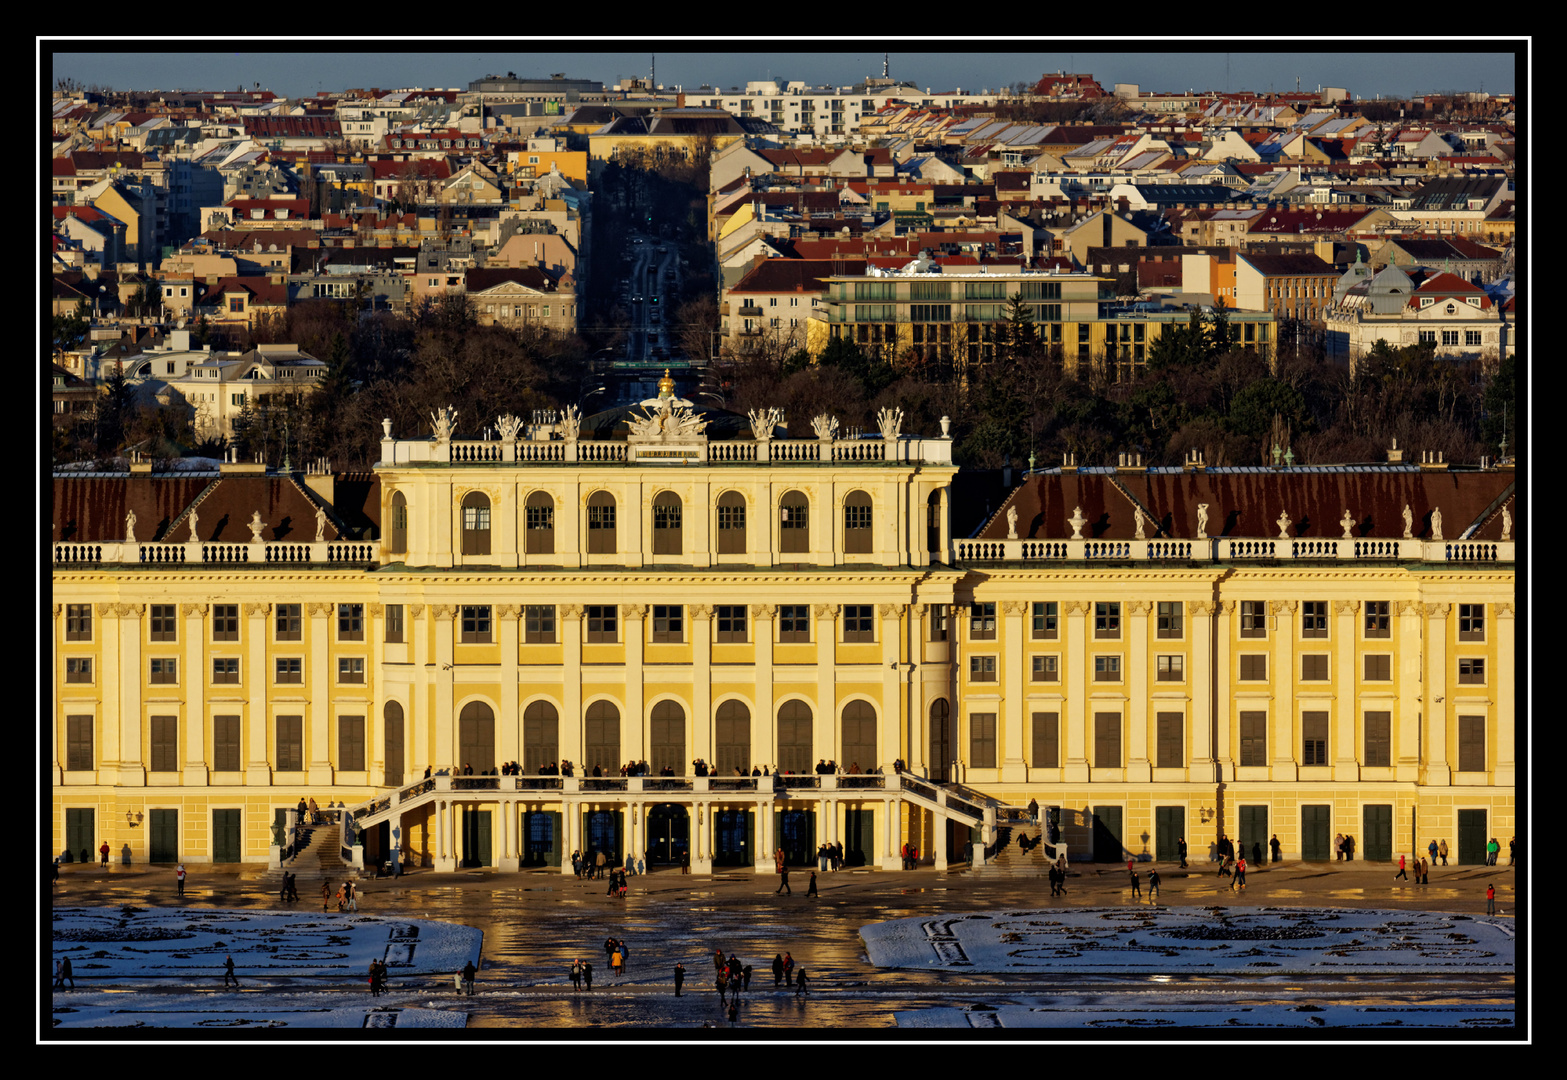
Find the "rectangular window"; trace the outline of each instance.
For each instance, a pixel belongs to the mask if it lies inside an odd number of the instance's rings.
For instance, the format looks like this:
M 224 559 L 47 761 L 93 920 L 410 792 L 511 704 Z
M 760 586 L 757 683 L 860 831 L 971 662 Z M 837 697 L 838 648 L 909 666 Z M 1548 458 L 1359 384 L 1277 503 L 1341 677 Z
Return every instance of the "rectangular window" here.
M 1240 765 L 1246 767 L 1266 765 L 1266 753 L 1267 737 L 1266 733 L 1267 713 L 1262 711 L 1242 711 L 1240 715 Z
M 1303 639 L 1326 639 L 1328 635 L 1328 605 L 1326 601 L 1305 601 L 1302 606 L 1302 614 L 1301 635 Z
M 1329 714 L 1325 712 L 1304 712 L 1302 716 L 1302 766 L 1324 766 L 1328 764 L 1327 751 L 1328 725 Z
M 806 643 L 810 641 L 810 609 L 808 605 L 779 605 L 778 610 L 778 639 L 779 643 L 788 642 Z
M 149 718 L 149 772 L 178 772 L 178 722 L 175 716 L 154 716 Z
M 281 684 L 302 684 L 302 658 L 294 657 L 281 657 L 276 659 L 275 682 Z
M 91 771 L 94 767 L 93 738 L 93 717 L 89 715 L 73 715 L 67 717 L 67 739 L 66 770 L 71 771 Z
M 683 626 L 683 605 L 653 605 L 652 641 L 664 643 L 679 643 L 684 641 Z
M 1241 624 L 1240 637 L 1245 638 L 1256 638 L 1260 639 L 1266 637 L 1266 601 L 1241 601 Z
M 996 656 L 986 656 L 970 656 L 970 682 L 997 682 Z
M 213 720 L 213 770 L 219 772 L 238 772 L 241 767 L 240 738 L 240 716 L 215 716 Z
M 364 641 L 364 619 L 363 604 L 338 604 L 338 641 Z
M 1095 681 L 1119 682 L 1121 678 L 1121 657 L 1112 655 L 1100 655 L 1094 657 Z
M 1059 714 L 1054 712 L 1034 712 L 1032 716 L 1032 766 L 1039 768 L 1059 768 Z
M 1391 762 L 1390 750 L 1391 734 L 1391 711 L 1369 711 L 1364 714 L 1364 731 L 1365 751 L 1364 764 L 1369 767 L 1389 767 Z
M 1120 612 L 1121 606 L 1119 602 L 1095 602 L 1095 639 L 1120 639 Z
M 1176 655 L 1158 655 L 1156 662 L 1156 681 L 1184 682 L 1184 655 Z
M 1458 680 L 1459 684 L 1483 685 L 1485 681 L 1485 660 L 1481 658 L 1460 658 L 1459 663 L 1459 671 Z
M 364 671 L 364 659 L 359 657 L 340 657 L 338 663 L 338 683 L 343 684 L 363 684 L 365 680 Z
M 524 605 L 524 644 L 554 644 L 556 640 L 556 609 L 554 605 Z
M 1093 768 L 1118 768 L 1122 766 L 1121 747 L 1121 714 L 1113 712 L 1095 712 L 1094 717 L 1094 753 Z
M 1479 347 L 1482 343 L 1482 336 L 1481 331 L 1475 330 L 1465 330 L 1465 345 L 1471 347 Z
M 618 641 L 618 605 L 588 605 L 586 609 L 587 639 L 588 643 L 614 643 Z
M 275 636 L 277 641 L 298 641 L 302 639 L 302 604 L 276 604 L 275 609 Z
M 970 608 L 969 633 L 970 640 L 996 640 L 996 604 L 993 602 L 973 603 Z
M 873 620 L 874 605 L 843 605 L 844 631 L 844 642 L 871 642 L 875 641 Z
M 153 684 L 177 684 L 177 660 L 173 658 L 151 658 L 150 663 L 149 681 Z
M 384 627 L 386 643 L 402 643 L 404 639 L 404 606 L 400 604 L 389 604 L 384 607 L 385 612 Z
M 1058 657 L 1055 655 L 1034 655 L 1031 663 L 1032 673 L 1032 681 L 1039 682 L 1059 682 Z
M 461 616 L 460 643 L 492 643 L 493 637 L 491 607 L 487 605 L 461 605 Z
M 1459 640 L 1481 642 L 1485 640 L 1485 604 L 1459 604 Z
M 1365 611 L 1364 622 L 1365 632 L 1364 636 L 1369 639 L 1385 639 L 1390 637 L 1390 618 L 1389 613 L 1390 601 L 1368 601 L 1365 605 Z
M 92 683 L 92 659 L 88 657 L 71 657 L 66 659 L 66 683 Z
M 716 640 L 721 643 L 744 643 L 748 640 L 747 631 L 747 609 L 745 605 L 717 605 L 715 613 L 716 631 Z
M 970 766 L 976 768 L 996 768 L 996 713 L 975 713 L 970 715 Z
M 1031 607 L 1031 625 L 1032 637 L 1036 640 L 1056 640 L 1058 636 L 1058 602 L 1034 602 Z
M 1184 715 L 1179 712 L 1158 712 L 1156 716 L 1156 757 L 1155 766 L 1159 768 L 1184 768 Z
M 177 605 L 169 605 L 150 605 L 150 641 L 159 642 L 177 642 Z
M 1161 639 L 1180 639 L 1183 635 L 1183 602 L 1158 602 L 1157 611 L 1157 637 Z
M 1304 654 L 1302 658 L 1302 670 L 1301 677 L 1302 681 L 1327 681 L 1329 677 L 1329 654 Z
M 354 772 L 365 771 L 365 725 L 363 716 L 339 716 L 338 721 L 338 768 L 344 771 Z
M 239 640 L 239 624 L 238 605 L 226 604 L 217 604 L 212 607 L 213 621 L 213 641 L 233 642 Z
M 1458 716 L 1459 751 L 1458 772 L 1484 772 L 1487 766 L 1486 759 L 1486 718 L 1482 716 Z
M 277 716 L 276 721 L 276 761 L 275 766 L 278 771 L 295 772 L 303 770 L 303 739 L 302 735 L 303 721 L 302 716 Z
M 1267 654 L 1241 654 L 1239 658 L 1240 680 L 1247 681 L 1261 681 L 1267 679 Z
M 1391 681 L 1391 654 L 1369 654 L 1364 656 L 1364 673 L 1363 677 L 1365 681 Z
M 213 684 L 239 684 L 239 658 L 216 658 L 213 660 L 212 679 Z

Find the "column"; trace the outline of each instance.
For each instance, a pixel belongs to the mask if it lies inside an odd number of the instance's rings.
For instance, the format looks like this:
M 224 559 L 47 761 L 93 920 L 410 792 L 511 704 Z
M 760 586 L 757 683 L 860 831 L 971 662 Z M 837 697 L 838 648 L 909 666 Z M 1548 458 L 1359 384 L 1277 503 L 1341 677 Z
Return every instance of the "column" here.
M 1269 755 L 1272 779 L 1276 781 L 1294 781 L 1299 775 L 1294 736 L 1296 708 L 1293 687 L 1293 663 L 1291 623 L 1296 600 L 1269 602 L 1269 655 L 1268 685 L 1272 698 L 1270 717 Z
M 426 768 L 432 768 L 439 755 L 433 756 L 429 748 L 434 719 L 430 714 L 429 697 L 429 631 L 424 615 L 424 605 L 415 603 L 406 605 L 407 618 L 406 632 L 409 636 L 412 677 L 405 735 L 405 751 L 412 776 L 422 777 Z
M 1398 695 L 1395 716 L 1396 727 L 1393 750 L 1396 781 L 1419 784 L 1423 779 L 1421 752 L 1421 726 L 1425 710 L 1421 666 L 1423 651 L 1424 609 L 1420 603 L 1406 602 L 1400 605 L 1396 619 L 1397 634 L 1396 643 L 1395 691 Z M 1349 615 L 1347 632 L 1352 643 L 1356 640 L 1356 616 L 1359 610 L 1359 601 L 1344 601 L 1335 606 Z M 1363 672 L 1351 669 L 1350 675 L 1358 679 Z
M 1025 670 L 1024 643 L 1027 637 L 1028 602 L 1008 600 L 1001 603 L 1002 664 L 1005 674 L 998 711 L 999 733 L 1004 752 L 1000 760 L 1000 780 L 1004 783 L 1021 783 L 1027 778 L 1024 754 Z
M 1426 649 L 1426 660 L 1424 686 L 1424 704 L 1427 718 L 1425 736 L 1422 742 L 1426 756 L 1423 781 L 1427 786 L 1445 786 L 1451 783 L 1451 767 L 1447 757 L 1448 727 L 1447 628 L 1447 617 L 1452 604 L 1443 602 L 1424 604 Z
M 1147 783 L 1151 781 L 1151 765 L 1148 748 L 1149 742 L 1148 690 L 1147 669 L 1151 658 L 1149 648 L 1149 616 L 1154 607 L 1151 601 L 1139 599 L 1127 603 L 1129 638 L 1126 687 L 1128 695 L 1127 712 L 1128 743 L 1126 781 Z
M 692 713 L 691 717 L 692 733 L 688 758 L 700 758 L 716 766 L 716 757 L 713 751 L 712 670 L 711 655 L 713 606 L 706 604 L 690 605 L 693 654 Z M 684 764 L 679 767 L 684 774 Z
M 1215 628 L 1216 648 L 1215 670 L 1217 683 L 1215 756 L 1217 764 L 1217 783 L 1235 781 L 1236 755 L 1234 741 L 1234 733 L 1238 718 L 1232 695 L 1235 677 L 1234 662 L 1232 658 L 1236 601 L 1227 599 L 1218 602 L 1218 615 Z
M 243 761 L 247 785 L 267 786 L 271 783 L 267 757 L 267 691 L 273 673 L 267 669 L 266 652 L 267 632 L 273 605 L 266 603 L 244 604 L 246 649 L 245 673 L 248 703 L 241 729 L 246 732 Z M 376 670 L 378 683 L 380 668 L 378 664 Z
M 329 710 L 332 678 L 330 644 L 335 638 L 335 605 L 331 603 L 312 602 L 305 606 L 309 621 L 308 638 L 310 646 L 306 663 L 309 699 L 305 707 L 306 743 L 305 753 L 306 783 L 312 786 L 332 784 L 332 773 L 329 752 Z
M 1188 735 L 1190 751 L 1188 777 L 1192 782 L 1206 782 L 1216 778 L 1214 763 L 1215 694 L 1214 689 L 1214 613 L 1217 605 L 1209 601 L 1187 601 L 1186 615 L 1191 634 L 1191 669 L 1188 683 L 1191 694 L 1190 722 Z
M 1490 606 L 1496 648 L 1487 661 L 1495 673 L 1495 701 L 1494 718 L 1495 746 L 1493 783 L 1499 787 L 1510 787 L 1515 784 L 1516 757 L 1515 740 L 1515 709 L 1514 705 L 1516 641 L 1514 606 L 1510 603 L 1497 603 Z
M 773 699 L 773 648 L 776 604 L 751 604 L 755 655 L 755 700 L 751 722 L 752 755 L 755 761 L 771 764 L 770 770 L 776 767 L 775 705 Z M 761 851 L 771 858 L 772 847 L 760 844 Z
M 519 838 L 520 831 L 519 802 L 503 793 L 497 801 L 497 812 L 500 818 L 499 827 L 500 836 L 499 853 L 496 868 L 502 872 L 515 872 L 520 869 Z M 516 754 L 505 756 L 504 760 L 513 760 Z M 502 777 L 502 784 L 507 783 L 510 778 Z
M 758 872 L 771 871 L 776 847 L 774 816 L 774 806 L 772 800 L 764 797 L 758 799 L 754 807 L 757 818 L 755 833 L 755 849 L 753 853 L 753 865 Z
M 577 836 L 580 830 L 574 819 L 577 812 L 576 804 L 563 799 L 561 806 L 560 842 L 561 848 L 561 860 L 560 873 L 567 875 L 572 874 L 571 855 L 580 845 Z
M 1336 693 L 1333 705 L 1333 744 L 1334 780 L 1357 781 L 1360 775 L 1356 730 L 1357 711 L 1360 707 L 1357 689 L 1360 674 L 1355 667 L 1355 602 L 1339 601 L 1335 606 L 1335 617 L 1330 631 L 1334 645 L 1332 653 Z M 1395 622 L 1395 634 L 1402 634 L 1402 619 Z
M 433 665 L 430 669 L 434 692 L 432 725 L 435 733 L 433 757 L 437 767 L 452 767 L 454 771 L 462 766 L 456 732 L 456 718 L 454 714 L 454 620 L 457 609 L 455 605 L 433 603 L 430 607 L 431 621 L 430 631 L 435 639 L 431 657 Z
M 621 611 L 625 617 L 626 682 L 625 687 L 626 708 L 621 715 L 621 755 L 624 760 L 640 759 L 646 756 L 643 745 L 644 717 L 644 682 L 645 674 L 643 662 L 645 635 L 645 623 L 649 606 L 642 604 L 621 605 Z
M 1091 603 L 1086 601 L 1064 601 L 1061 606 L 1066 642 L 1062 663 L 1062 678 L 1065 682 L 1065 713 L 1062 719 L 1066 727 L 1066 757 L 1062 776 L 1065 783 L 1086 783 L 1089 778 L 1089 764 L 1087 754 L 1086 688 L 1092 677 L 1091 662 L 1086 646 L 1088 625 L 1092 609 Z
M 520 690 L 518 682 L 518 654 L 521 607 L 515 604 L 499 604 L 493 609 L 501 652 L 499 671 L 499 691 L 496 739 L 497 769 L 504 762 L 521 761 L 520 739 L 521 735 Z

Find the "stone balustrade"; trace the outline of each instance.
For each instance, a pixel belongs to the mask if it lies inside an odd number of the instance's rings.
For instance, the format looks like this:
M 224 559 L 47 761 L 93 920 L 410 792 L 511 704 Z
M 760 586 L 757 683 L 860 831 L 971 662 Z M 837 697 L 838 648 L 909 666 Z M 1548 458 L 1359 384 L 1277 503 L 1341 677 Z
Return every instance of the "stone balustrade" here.
M 1289 539 L 1221 538 L 1112 541 L 1088 540 L 959 540 L 952 543 L 954 564 L 993 562 L 1075 562 L 1080 561 L 1151 562 L 1174 560 L 1185 562 L 1219 562 L 1261 560 L 1408 561 L 1437 562 L 1513 562 L 1516 542 L 1391 540 L 1298 537 Z
M 361 565 L 373 563 L 379 559 L 379 544 L 374 542 L 330 541 L 289 543 L 267 542 L 214 543 L 210 542 L 160 543 L 156 542 L 77 544 L 56 541 L 52 546 L 52 562 L 57 565 L 105 563 L 172 564 L 324 564 Z

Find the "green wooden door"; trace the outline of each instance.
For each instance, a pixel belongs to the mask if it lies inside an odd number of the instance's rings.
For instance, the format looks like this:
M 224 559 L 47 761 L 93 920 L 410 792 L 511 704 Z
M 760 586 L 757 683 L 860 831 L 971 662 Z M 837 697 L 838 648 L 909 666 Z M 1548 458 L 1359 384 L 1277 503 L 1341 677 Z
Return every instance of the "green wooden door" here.
M 1391 861 L 1393 857 L 1393 806 L 1380 804 L 1363 806 L 1363 829 L 1364 845 L 1363 858 L 1375 861 Z
M 98 841 L 95 835 L 95 810 L 91 808 L 67 808 L 66 813 L 66 849 L 62 862 L 82 861 L 90 862 Z
M 1302 859 L 1306 861 L 1331 861 L 1333 857 L 1332 846 L 1331 807 L 1326 805 L 1308 805 L 1301 807 L 1301 843 Z
M 1487 832 L 1487 811 L 1483 809 L 1459 810 L 1457 812 L 1458 823 L 1457 840 L 1457 859 L 1459 865 L 1484 865 L 1486 861 L 1486 846 L 1489 839 Z
M 1092 807 L 1094 816 L 1093 837 L 1094 860 L 1100 862 L 1119 862 L 1125 859 L 1125 850 L 1122 842 L 1123 822 L 1123 808 L 1119 806 L 1097 806 Z
M 778 847 L 784 850 L 786 865 L 803 866 L 815 865 L 817 848 L 815 810 L 786 810 L 777 812 L 775 816 L 775 833 Z
M 153 863 L 178 863 L 178 811 L 171 809 L 154 809 L 149 812 L 149 861 Z
M 1185 809 L 1181 806 L 1155 806 L 1155 856 L 1158 861 L 1178 861 L 1177 841 L 1185 836 Z
M 1244 855 L 1251 867 L 1259 864 L 1269 853 L 1268 809 L 1267 805 L 1239 805 L 1239 831 L 1237 857 Z
M 214 863 L 237 863 L 241 861 L 240 833 L 241 823 L 241 810 L 232 809 L 213 809 L 212 814 L 213 844 L 212 855 Z
M 846 809 L 845 815 L 844 859 L 847 866 L 865 866 L 872 860 L 874 849 L 874 812 L 871 808 Z
M 492 866 L 491 851 L 491 811 L 462 808 L 462 831 L 463 843 L 461 863 L 465 866 Z

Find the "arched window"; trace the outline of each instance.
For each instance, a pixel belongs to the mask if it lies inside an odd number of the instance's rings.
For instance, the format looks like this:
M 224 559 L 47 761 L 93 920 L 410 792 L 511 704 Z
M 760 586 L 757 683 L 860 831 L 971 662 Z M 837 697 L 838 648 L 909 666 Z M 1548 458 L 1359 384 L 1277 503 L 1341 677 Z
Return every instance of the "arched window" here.
M 927 501 L 927 551 L 932 554 L 939 554 L 941 550 L 942 517 L 941 512 L 941 491 L 932 491 Z
M 588 554 L 616 554 L 616 503 L 613 495 L 604 491 L 598 491 L 591 495 L 588 501 Z
M 459 756 L 454 765 L 459 770 L 471 765 L 475 775 L 494 769 L 494 714 L 487 704 L 476 701 L 464 706 L 459 717 Z
M 940 698 L 933 701 L 930 708 L 929 743 L 929 766 L 931 778 L 938 783 L 945 783 L 948 778 L 948 769 L 952 756 L 950 717 L 950 707 L 946 699 Z
M 384 782 L 386 786 L 399 787 L 404 783 L 405 764 L 404 753 L 404 713 L 401 704 L 395 701 L 385 703 L 383 714 L 384 720 Z
M 843 552 L 848 553 L 869 553 L 873 550 L 872 521 L 872 501 L 865 492 L 857 490 L 847 494 L 844 505 L 844 523 Z
M 487 555 L 491 553 L 490 538 L 490 527 L 491 509 L 488 497 L 480 492 L 470 492 L 462 499 L 462 555 Z
M 620 764 L 620 718 L 618 709 L 612 702 L 600 700 L 588 706 L 584 718 L 584 738 L 583 775 L 590 775 L 595 764 L 605 770 L 614 770 L 617 774 Z
M 748 774 L 752 765 L 751 746 L 751 720 L 748 707 L 741 701 L 729 700 L 720 705 L 715 716 L 715 764 L 717 776 L 735 776 L 737 768 L 743 774 Z
M 534 492 L 528 496 L 525 506 L 525 553 L 530 554 L 553 554 L 555 550 L 554 531 L 554 500 L 547 492 Z
M 653 499 L 653 554 L 658 555 L 683 555 L 682 522 L 682 502 L 677 494 L 665 490 Z
M 862 771 L 868 771 L 875 766 L 877 755 L 876 711 L 868 701 L 851 701 L 844 706 L 842 713 L 842 756 L 837 760 L 846 768 L 857 764 Z
M 780 500 L 779 513 L 779 551 L 787 553 L 804 553 L 809 551 L 809 501 L 803 493 L 792 490 L 784 493 Z
M 650 714 L 650 755 L 649 766 L 653 775 L 661 775 L 667 766 L 677 776 L 685 776 L 685 711 L 677 701 L 665 700 L 656 704 Z
M 557 763 L 560 759 L 558 740 L 559 723 L 557 709 L 547 701 L 535 701 L 528 705 L 523 714 L 523 771 L 528 774 L 537 774 L 543 766 Z
M 746 502 L 744 496 L 736 491 L 727 491 L 720 496 L 717 503 L 717 550 L 719 554 L 744 554 L 746 550 Z
M 810 706 L 802 701 L 795 700 L 784 703 L 779 709 L 777 730 L 778 746 L 777 771 L 782 772 L 810 774 L 814 767 L 812 732 L 813 715 Z
M 389 532 L 389 550 L 393 553 L 402 554 L 407 552 L 407 503 L 403 493 L 399 491 L 393 493 L 391 500 L 391 518 Z

